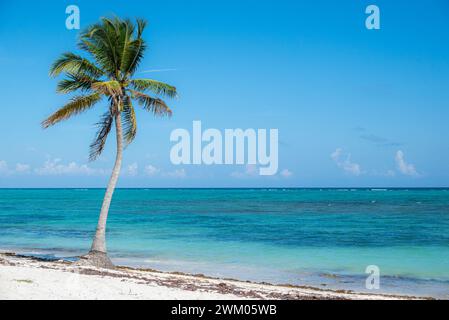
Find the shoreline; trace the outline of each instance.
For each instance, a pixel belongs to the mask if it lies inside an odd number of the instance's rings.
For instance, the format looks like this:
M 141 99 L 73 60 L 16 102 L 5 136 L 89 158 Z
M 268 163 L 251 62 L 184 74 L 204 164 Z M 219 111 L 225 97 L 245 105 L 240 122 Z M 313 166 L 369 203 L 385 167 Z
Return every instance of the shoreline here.
M 47 261 L 37 258 L 23 256 L 13 253 L 0 253 L 0 299 L 11 300 L 18 299 L 69 300 L 73 299 L 102 300 L 116 299 L 171 300 L 265 300 L 269 299 L 280 300 L 391 300 L 418 299 L 432 299 L 432 298 L 401 295 L 359 293 L 347 290 L 333 290 L 317 288 L 308 286 L 282 285 L 277 285 L 230 279 L 213 278 L 202 275 L 195 275 L 178 272 L 164 272 L 151 269 L 139 269 L 128 267 L 118 266 L 114 269 L 102 269 L 90 267 L 73 266 L 70 262 L 61 260 L 57 261 Z

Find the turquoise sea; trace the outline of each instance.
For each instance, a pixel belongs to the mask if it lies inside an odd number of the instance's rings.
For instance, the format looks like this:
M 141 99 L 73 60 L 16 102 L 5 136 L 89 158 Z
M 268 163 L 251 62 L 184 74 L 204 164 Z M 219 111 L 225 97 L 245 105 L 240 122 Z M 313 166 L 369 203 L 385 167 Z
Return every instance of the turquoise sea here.
M 337 289 L 351 289 L 359 291 L 399 293 L 449 298 L 449 189 L 118 189 L 114 195 L 107 232 L 109 253 L 113 260 L 118 264 L 192 273 L 200 273 L 211 276 L 275 283 L 287 283 Z M 104 190 L 98 189 L 0 189 L 0 249 L 49 258 L 61 257 L 69 259 L 88 251 L 95 228 Z M 381 274 L 379 290 L 370 291 L 365 288 L 365 268 L 370 265 L 378 266 Z

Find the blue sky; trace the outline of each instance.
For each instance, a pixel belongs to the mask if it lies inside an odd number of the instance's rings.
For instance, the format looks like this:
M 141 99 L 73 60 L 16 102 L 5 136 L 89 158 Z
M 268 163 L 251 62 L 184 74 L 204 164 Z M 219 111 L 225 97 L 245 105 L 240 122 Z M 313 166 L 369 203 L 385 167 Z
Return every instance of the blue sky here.
M 81 11 L 81 28 L 93 23 L 101 16 L 142 17 L 150 22 L 145 34 L 149 49 L 139 70 L 172 69 L 140 75 L 168 82 L 178 88 L 180 99 L 168 102 L 174 111 L 173 119 L 154 119 L 149 113 L 139 112 L 138 135 L 134 143 L 126 149 L 120 187 L 286 187 L 449 186 L 449 32 L 449 4 L 447 0 L 421 1 L 135 1 L 0 1 L 0 78 L 2 117 L 0 147 L 0 187 L 104 187 L 114 160 L 114 139 L 110 139 L 103 156 L 96 162 L 87 162 L 88 147 L 95 134 L 95 124 L 103 111 L 102 106 L 47 130 L 41 130 L 40 122 L 69 98 L 55 93 L 56 80 L 48 77 L 49 66 L 62 52 L 76 50 L 77 31 L 65 29 L 65 8 L 70 4 L 77 4 Z M 201 120 L 204 128 L 279 128 L 279 174 L 271 177 L 256 176 L 251 169 L 244 166 L 173 166 L 170 161 L 170 132 L 177 128 L 191 129 L 193 120 Z M 370 3 L 379 6 L 381 14 L 381 30 L 367 30 L 365 9 Z

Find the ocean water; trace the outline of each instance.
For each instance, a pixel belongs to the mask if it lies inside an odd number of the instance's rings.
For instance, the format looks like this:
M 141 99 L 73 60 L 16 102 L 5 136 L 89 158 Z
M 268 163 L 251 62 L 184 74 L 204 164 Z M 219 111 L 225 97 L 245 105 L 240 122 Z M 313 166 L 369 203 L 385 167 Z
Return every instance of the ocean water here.
M 113 261 L 118 264 L 159 269 L 165 271 L 178 271 L 220 277 L 283 284 L 309 285 L 322 288 L 345 289 L 368 292 L 396 293 L 449 298 L 449 190 L 442 189 L 118 189 L 114 195 L 107 231 L 108 250 Z M 104 191 L 100 189 L 0 189 L 0 249 L 51 258 L 58 257 L 70 259 L 86 252 L 90 246 Z M 380 269 L 380 289 L 370 290 L 365 288 L 366 268 L 371 264 Z

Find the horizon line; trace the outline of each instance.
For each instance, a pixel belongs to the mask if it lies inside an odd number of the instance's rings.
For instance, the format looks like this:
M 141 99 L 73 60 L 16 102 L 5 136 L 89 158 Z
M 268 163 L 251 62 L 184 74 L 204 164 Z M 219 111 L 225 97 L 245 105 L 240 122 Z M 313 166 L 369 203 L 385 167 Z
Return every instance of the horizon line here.
M 345 189 L 352 190 L 389 190 L 422 189 L 449 189 L 449 186 L 441 187 L 409 187 L 405 186 L 401 187 L 371 187 L 366 187 L 119 187 L 115 190 L 139 190 L 143 189 L 156 190 L 184 189 L 186 190 L 190 189 L 194 190 L 217 189 L 229 190 L 236 189 L 260 189 L 258 190 L 267 189 L 288 189 L 292 190 L 299 189 L 311 189 L 318 190 L 322 189 L 333 190 Z M 27 190 L 52 189 L 56 190 L 61 189 L 77 190 L 81 189 L 96 190 L 105 190 L 107 187 L 0 187 L 0 190 L 13 190 L 11 189 L 20 190 Z

